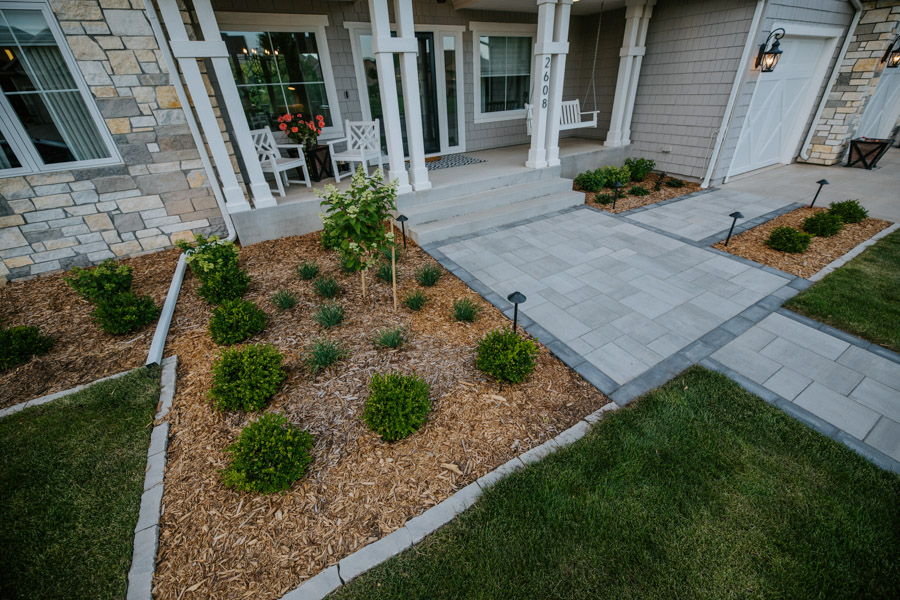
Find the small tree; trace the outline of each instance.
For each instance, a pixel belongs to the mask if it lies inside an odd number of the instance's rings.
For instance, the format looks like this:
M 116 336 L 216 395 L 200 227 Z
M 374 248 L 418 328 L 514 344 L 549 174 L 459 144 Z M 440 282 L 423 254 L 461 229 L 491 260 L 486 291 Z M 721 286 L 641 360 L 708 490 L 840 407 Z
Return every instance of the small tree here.
M 361 273 L 363 292 L 365 297 L 365 272 L 377 262 L 379 254 L 393 243 L 393 235 L 385 226 L 385 222 L 392 218 L 391 211 L 395 209 L 397 190 L 396 181 L 385 184 L 381 169 L 376 170 L 369 178 L 361 164 L 353 176 L 350 190 L 341 193 L 334 185 L 326 185 L 324 192 L 317 192 L 323 199 L 322 205 L 326 212 L 320 215 L 324 228 L 323 236 L 330 240 L 329 245 L 339 252 L 346 269 Z

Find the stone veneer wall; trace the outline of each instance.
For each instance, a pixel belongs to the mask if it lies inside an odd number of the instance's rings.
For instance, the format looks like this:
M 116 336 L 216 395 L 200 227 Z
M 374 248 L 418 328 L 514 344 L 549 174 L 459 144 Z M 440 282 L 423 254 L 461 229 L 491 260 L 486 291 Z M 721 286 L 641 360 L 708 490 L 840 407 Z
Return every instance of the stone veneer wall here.
M 51 0 L 51 5 L 125 164 L 102 167 L 0 178 L 0 282 L 28 277 L 77 265 L 86 266 L 108 258 L 129 256 L 170 246 L 178 239 L 191 238 L 193 232 L 224 233 L 224 221 L 217 205 L 160 51 L 144 11 L 143 0 Z
M 849 46 L 833 88 L 819 121 L 810 145 L 808 163 L 831 165 L 841 162 L 844 158 L 851 138 L 855 136 L 855 132 L 866 104 L 874 92 L 884 66 L 880 61 L 885 49 L 896 37 L 900 20 L 900 1 L 896 0 L 863 1 L 864 11 Z

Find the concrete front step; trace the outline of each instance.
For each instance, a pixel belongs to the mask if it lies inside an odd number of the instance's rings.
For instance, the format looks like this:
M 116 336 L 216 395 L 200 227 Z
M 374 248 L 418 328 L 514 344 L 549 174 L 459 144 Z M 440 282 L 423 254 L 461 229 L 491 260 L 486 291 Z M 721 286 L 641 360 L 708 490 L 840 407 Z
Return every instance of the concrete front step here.
M 573 207 L 584 203 L 584 194 L 570 190 L 546 196 L 528 199 L 446 219 L 417 225 L 410 229 L 410 235 L 418 244 L 423 245 L 441 241 L 516 222 L 567 208 Z
M 440 201 L 433 201 L 404 212 L 409 219 L 408 226 L 413 228 L 432 222 L 445 220 L 527 200 L 551 196 L 572 190 L 572 180 L 555 178 L 554 179 L 524 182 L 500 188 L 496 188 L 465 196 L 460 196 Z

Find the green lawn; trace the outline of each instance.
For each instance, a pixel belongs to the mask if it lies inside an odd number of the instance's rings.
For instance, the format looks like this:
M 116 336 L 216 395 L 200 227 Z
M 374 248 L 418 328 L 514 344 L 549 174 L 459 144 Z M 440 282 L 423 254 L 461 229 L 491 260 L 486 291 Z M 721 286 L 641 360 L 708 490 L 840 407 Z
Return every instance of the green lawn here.
M 900 477 L 880 470 L 841 445 L 801 425 L 721 375 L 695 367 L 625 409 L 606 417 L 583 440 L 495 486 L 469 511 L 419 545 L 362 576 L 334 595 L 338 599 L 489 598 L 506 599 L 621 598 L 897 598 L 900 582 Z
M 891 234 L 880 240 L 857 257 L 785 303 L 785 307 L 896 351 L 900 351 L 900 231 Z
M 124 599 L 140 500 L 153 415 L 159 396 L 159 369 L 140 369 L 124 377 L 96 384 L 71 396 L 0 419 L 0 599 Z

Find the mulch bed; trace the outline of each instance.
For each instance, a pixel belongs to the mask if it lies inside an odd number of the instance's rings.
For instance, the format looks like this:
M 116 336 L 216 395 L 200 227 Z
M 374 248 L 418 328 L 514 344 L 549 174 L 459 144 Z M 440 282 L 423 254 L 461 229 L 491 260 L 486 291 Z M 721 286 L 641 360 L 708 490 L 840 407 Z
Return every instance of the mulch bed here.
M 46 355 L 37 357 L 25 364 L 0 373 L 0 408 L 80 385 L 139 366 L 145 362 L 154 330 L 152 325 L 128 335 L 119 336 L 103 333 L 92 318 L 93 305 L 79 297 L 63 280 L 64 272 L 27 281 L 13 282 L 0 287 L 0 327 L 24 325 L 36 326 L 54 339 L 54 345 Z M 160 307 L 165 298 L 180 252 L 174 249 L 124 260 L 124 264 L 133 265 L 134 289 L 140 295 L 149 294 Z
M 574 186 L 574 190 L 585 192 L 585 203 L 605 211 L 616 214 L 636 208 L 653 204 L 692 193 L 701 190 L 699 183 L 685 181 L 683 187 L 675 188 L 663 185 L 659 191 L 654 191 L 657 175 L 653 173 L 642 182 L 633 183 L 621 189 L 619 198 L 614 209 L 612 204 L 601 204 L 595 201 L 595 195 L 612 194 L 614 190 L 606 189 L 596 193 L 582 191 L 578 186 Z M 650 191 L 650 195 L 642 196 L 634 196 L 625 194 L 634 185 L 641 185 Z
M 378 539 L 506 461 L 573 425 L 578 419 L 606 404 L 609 400 L 541 347 L 537 370 L 523 385 L 501 386 L 474 369 L 474 348 L 488 330 L 509 324 L 508 319 L 447 271 L 435 287 L 423 289 L 430 299 L 423 310 L 415 314 L 401 305 L 404 294 L 418 287 L 413 273 L 422 265 L 434 261 L 411 243 L 398 265 L 399 310 L 393 311 L 389 284 L 368 280 L 369 297 L 362 299 L 359 275 L 341 275 L 335 255 L 321 249 L 318 233 L 252 245 L 241 252 L 241 261 L 254 280 L 245 298 L 254 300 L 271 316 L 268 327 L 249 341 L 272 343 L 284 354 L 288 378 L 266 410 L 280 411 L 315 435 L 314 459 L 307 474 L 286 493 L 261 496 L 234 491 L 221 485 L 219 472 L 229 463 L 225 449 L 255 415 L 217 411 L 205 396 L 211 385 L 211 368 L 219 350 L 206 332 L 212 308 L 195 294 L 196 278 L 186 276 L 165 352 L 179 356 L 177 389 L 172 413 L 159 556 L 154 587 L 154 598 L 274 599 L 363 546 Z M 367 429 L 361 418 L 371 373 L 397 371 L 419 374 L 431 383 L 432 412 L 423 428 L 405 440 L 389 444 Z M 338 300 L 347 312 L 343 325 L 325 332 L 311 317 L 319 302 L 310 283 L 298 279 L 293 267 L 302 259 L 317 259 L 323 272 L 338 277 L 344 289 Z M 305 349 L 313 338 L 339 339 L 350 351 L 350 358 L 312 377 L 304 367 Z M 372 339 L 378 328 L 405 326 L 410 340 L 399 350 L 376 349 Z M 469 297 L 483 309 L 474 324 L 455 323 L 450 314 L 454 298 Z M 293 309 L 279 314 L 268 298 L 279 288 L 292 289 L 301 299 Z
M 858 245 L 892 224 L 890 222 L 878 219 L 868 218 L 857 224 L 845 224 L 841 231 L 830 237 L 814 237 L 804 253 L 786 253 L 768 247 L 765 243 L 773 229 L 784 226 L 793 227 L 801 231 L 803 220 L 819 212 L 827 212 L 827 207 L 802 207 L 733 237 L 728 246 L 724 246 L 724 240 L 714 245 L 714 247 L 800 277 L 809 278 L 833 261 L 843 256 Z

